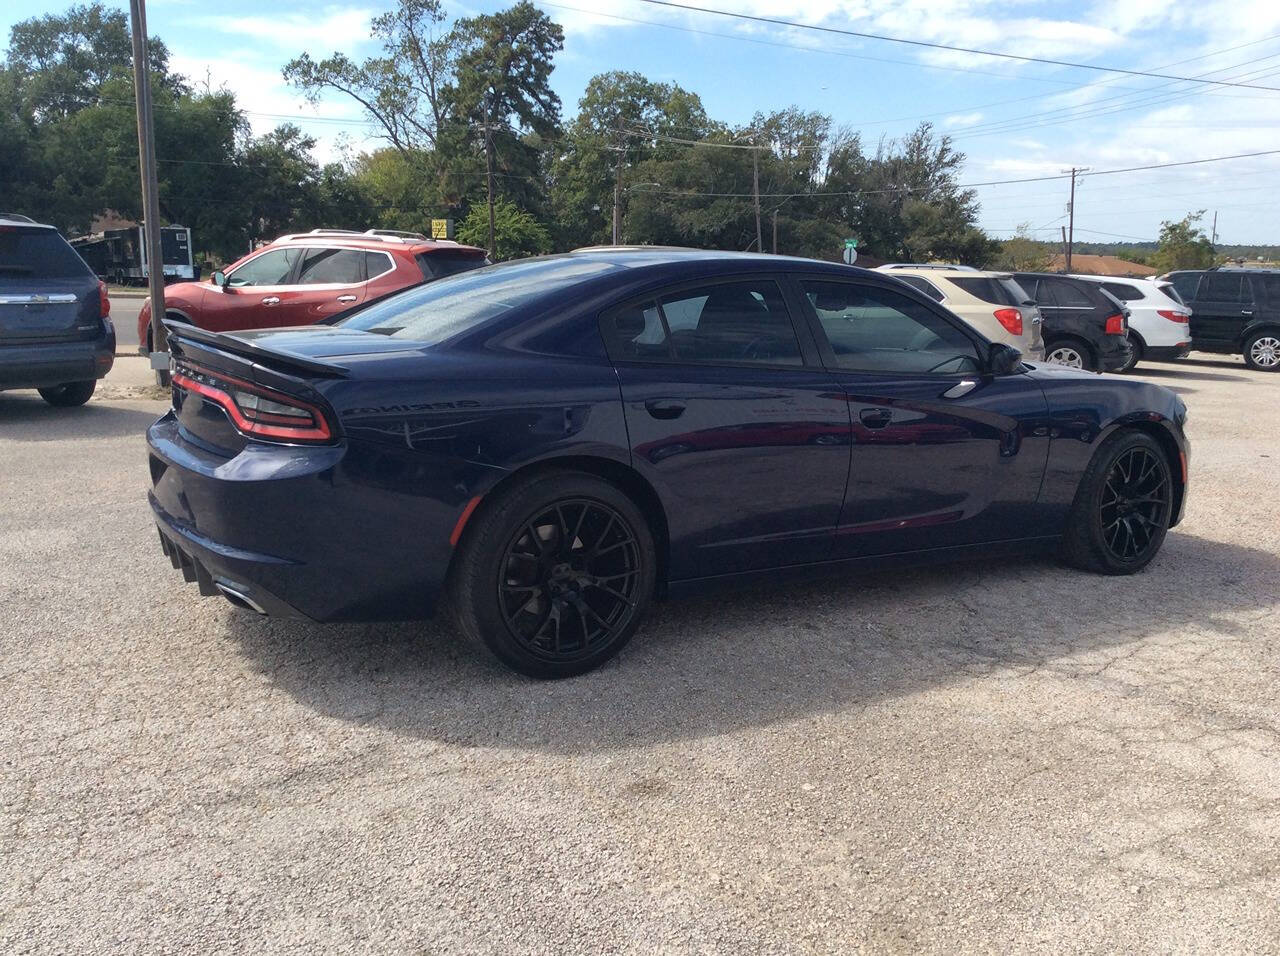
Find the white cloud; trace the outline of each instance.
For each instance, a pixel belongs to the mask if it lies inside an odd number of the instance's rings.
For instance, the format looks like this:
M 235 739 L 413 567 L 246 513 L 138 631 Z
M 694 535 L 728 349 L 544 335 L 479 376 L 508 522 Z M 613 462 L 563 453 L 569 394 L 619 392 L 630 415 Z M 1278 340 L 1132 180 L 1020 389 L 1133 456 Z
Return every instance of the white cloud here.
M 967 127 L 975 125 L 982 120 L 985 114 L 981 112 L 970 112 L 968 113 L 956 114 L 946 117 L 943 121 L 943 125 L 948 128 L 954 128 Z
M 266 15 L 215 15 L 198 18 L 205 28 L 218 32 L 251 38 L 257 44 L 282 48 L 293 53 L 307 52 L 315 56 L 326 56 L 333 51 L 351 52 L 369 41 L 370 31 L 370 16 L 367 10 L 341 7 L 324 7 L 309 15 L 297 13 Z

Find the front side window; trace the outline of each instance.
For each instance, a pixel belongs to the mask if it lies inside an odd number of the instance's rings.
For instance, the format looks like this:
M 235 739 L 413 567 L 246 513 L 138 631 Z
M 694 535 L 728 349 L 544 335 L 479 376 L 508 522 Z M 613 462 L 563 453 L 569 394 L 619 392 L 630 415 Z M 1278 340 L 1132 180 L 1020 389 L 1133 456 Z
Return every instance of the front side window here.
M 982 370 L 977 350 L 969 337 L 927 307 L 899 293 L 876 287 L 836 281 L 806 280 L 801 283 L 806 297 L 816 313 L 840 367 L 853 370 L 910 374 L 966 374 Z
M 1197 288 L 1199 284 L 1201 275 L 1199 272 L 1178 272 L 1171 275 L 1171 282 L 1184 301 L 1189 303 L 1197 297 Z
M 228 284 L 233 287 L 264 286 L 285 285 L 303 250 L 294 248 L 269 250 L 251 259 L 231 272 L 228 278 Z
M 1280 304 L 1280 275 L 1273 274 L 1251 276 L 1251 280 L 1256 296 L 1259 292 L 1265 302 L 1273 307 Z
M 1086 291 L 1073 282 L 1051 279 L 1041 281 L 1041 289 L 1050 288 L 1057 307 L 1064 308 L 1091 309 L 1095 306 Z
M 606 333 L 614 344 L 618 359 L 685 362 L 693 364 L 724 364 L 803 365 L 803 361 L 795 331 L 778 285 L 770 280 L 713 284 L 660 296 L 656 300 L 623 307 L 605 315 Z
M 341 249 L 314 249 L 308 251 L 297 280 L 297 284 L 306 285 L 331 284 L 356 284 L 364 280 L 364 265 L 365 253 L 361 251 Z

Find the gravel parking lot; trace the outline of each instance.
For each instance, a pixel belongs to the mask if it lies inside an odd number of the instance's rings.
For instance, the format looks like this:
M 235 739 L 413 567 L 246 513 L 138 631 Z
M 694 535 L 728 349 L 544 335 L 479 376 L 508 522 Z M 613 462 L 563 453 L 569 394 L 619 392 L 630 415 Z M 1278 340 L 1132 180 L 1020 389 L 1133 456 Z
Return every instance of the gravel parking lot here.
M 145 499 L 144 428 L 165 406 L 134 387 L 142 359 L 120 359 L 111 385 L 83 409 L 52 410 L 32 392 L 0 395 L 0 952 L 158 952 L 188 950 L 746 951 L 965 950 L 1139 951 L 1280 949 L 1280 590 L 1280 375 L 1250 372 L 1237 360 L 1198 356 L 1181 364 L 1144 366 L 1144 373 L 1186 395 L 1194 453 L 1189 514 L 1150 570 L 1132 579 L 1101 579 L 1044 562 L 1010 560 L 859 577 L 661 605 L 623 656 L 595 674 L 556 684 L 528 682 L 469 654 L 440 626 L 327 627 L 255 619 L 182 583 L 161 556 Z

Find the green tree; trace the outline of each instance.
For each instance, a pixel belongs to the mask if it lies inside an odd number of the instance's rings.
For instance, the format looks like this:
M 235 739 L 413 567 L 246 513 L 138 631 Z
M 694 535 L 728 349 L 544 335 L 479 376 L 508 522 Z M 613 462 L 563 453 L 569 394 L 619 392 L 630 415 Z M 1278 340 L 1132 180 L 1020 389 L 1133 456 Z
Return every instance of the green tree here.
M 1000 250 L 993 262 L 994 267 L 1002 270 L 1022 272 L 1041 272 L 1049 270 L 1053 255 L 1048 244 L 1038 241 L 1030 233 L 1030 223 L 1023 223 L 1018 226 L 1014 236 L 1000 243 Z
M 548 253 L 551 249 L 551 238 L 546 228 L 529 213 L 520 209 L 508 199 L 503 198 L 496 200 L 494 209 L 495 225 L 495 249 L 491 250 L 496 260 L 504 260 Z M 456 231 L 460 242 L 487 248 L 489 239 L 489 221 L 487 204 L 476 203 Z
M 1162 222 L 1157 251 L 1151 257 L 1150 264 L 1161 272 L 1183 269 L 1200 269 L 1212 266 L 1214 259 L 1214 249 L 1208 236 L 1196 225 L 1202 220 L 1205 210 L 1189 214 L 1181 220 Z

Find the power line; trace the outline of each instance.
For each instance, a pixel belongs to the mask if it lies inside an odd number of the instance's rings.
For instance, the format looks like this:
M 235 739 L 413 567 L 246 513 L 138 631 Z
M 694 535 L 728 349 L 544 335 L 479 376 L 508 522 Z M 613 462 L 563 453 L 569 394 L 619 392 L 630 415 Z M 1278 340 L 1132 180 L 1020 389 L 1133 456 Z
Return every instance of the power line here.
M 734 12 L 664 0 L 639 0 L 652 5 L 792 28 L 865 39 L 877 40 L 919 47 L 986 56 L 1022 62 L 1037 63 L 1116 74 L 1182 81 L 1208 85 L 1238 87 L 1280 92 L 1280 87 L 1270 87 L 1238 82 L 1179 76 L 1155 72 L 1111 67 L 1054 59 L 968 48 L 928 41 L 910 39 L 847 29 L 804 23 L 759 15 Z

